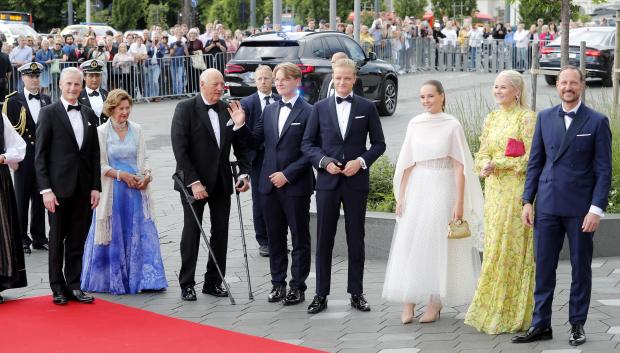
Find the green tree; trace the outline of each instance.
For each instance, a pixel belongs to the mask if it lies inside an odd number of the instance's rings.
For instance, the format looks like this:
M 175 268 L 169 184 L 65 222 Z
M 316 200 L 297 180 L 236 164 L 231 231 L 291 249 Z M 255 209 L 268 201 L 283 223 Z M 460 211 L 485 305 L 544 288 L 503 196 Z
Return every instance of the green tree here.
M 64 9 L 66 12 L 66 1 L 58 0 L 4 0 L 6 5 L 1 7 L 4 9 L 10 9 L 14 11 L 20 11 L 32 13 L 35 29 L 39 32 L 49 32 L 50 28 L 62 27 L 63 23 L 63 18 L 59 15 Z M 55 16 L 51 15 L 53 14 L 58 14 Z
M 406 16 L 413 16 L 420 19 L 423 15 L 426 7 L 428 3 L 428 0 L 395 0 L 394 5 L 395 10 L 397 14 L 404 18 Z
M 536 24 L 537 18 L 542 18 L 545 23 L 553 22 L 558 23 L 560 19 L 562 5 L 562 1 L 552 1 L 542 2 L 538 0 L 520 0 L 519 15 L 522 22 L 528 25 Z M 578 7 L 571 3 L 571 14 L 573 19 L 577 19 L 578 15 Z
M 134 29 L 138 28 L 138 24 L 144 17 L 147 1 L 141 0 L 113 0 L 111 24 L 115 29 L 124 31 L 130 29 Z
M 441 20 L 442 16 L 447 16 L 451 18 L 457 17 L 458 19 L 462 13 L 464 17 L 465 16 L 470 16 L 473 11 L 477 9 L 477 0 L 464 0 L 460 1 L 448 0 L 431 0 L 431 5 L 436 19 Z M 460 7 L 461 3 L 463 5 L 462 12 Z
M 157 25 L 163 27 L 168 27 L 166 18 L 169 11 L 168 4 L 148 4 L 146 12 L 146 24 L 149 29 L 154 25 Z

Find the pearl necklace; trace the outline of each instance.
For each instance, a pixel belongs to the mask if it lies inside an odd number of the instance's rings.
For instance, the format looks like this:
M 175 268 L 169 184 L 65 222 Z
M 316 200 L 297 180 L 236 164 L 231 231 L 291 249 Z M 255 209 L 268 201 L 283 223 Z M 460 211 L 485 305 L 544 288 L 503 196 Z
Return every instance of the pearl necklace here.
M 121 124 L 116 123 L 112 120 L 111 119 L 111 124 L 113 128 L 117 130 L 122 130 L 120 131 L 127 129 L 128 125 L 127 121 Z

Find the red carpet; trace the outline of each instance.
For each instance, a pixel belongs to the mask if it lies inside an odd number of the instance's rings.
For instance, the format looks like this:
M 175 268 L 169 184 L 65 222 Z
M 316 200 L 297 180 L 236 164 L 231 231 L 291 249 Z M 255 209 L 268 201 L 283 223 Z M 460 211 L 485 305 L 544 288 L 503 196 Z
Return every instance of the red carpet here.
M 50 296 L 39 297 L 8 301 L 0 306 L 0 352 L 13 353 L 77 353 L 81 352 L 98 353 L 136 353 L 140 352 L 157 353 L 189 352 L 242 353 L 284 352 L 289 353 L 310 353 L 319 351 L 275 341 L 220 329 L 169 317 L 99 299 L 90 305 L 71 302 L 66 306 L 60 307 L 53 305 Z

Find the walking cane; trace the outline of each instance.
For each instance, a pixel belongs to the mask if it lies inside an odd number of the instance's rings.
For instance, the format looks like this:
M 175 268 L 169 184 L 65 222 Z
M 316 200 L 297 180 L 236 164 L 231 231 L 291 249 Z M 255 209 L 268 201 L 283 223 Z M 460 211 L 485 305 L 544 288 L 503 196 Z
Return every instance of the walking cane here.
M 240 192 L 235 188 L 239 219 L 241 231 L 242 244 L 244 255 L 245 262 L 246 274 L 248 281 L 249 300 L 254 300 L 252 291 L 251 284 L 248 260 L 244 229 L 240 199 Z M 238 172 L 238 161 L 231 161 L 231 168 L 235 184 L 236 186 L 239 175 Z
M 188 193 L 187 189 L 181 180 L 181 179 L 176 172 L 172 177 L 175 182 L 179 187 L 182 191 L 191 210 L 195 220 L 197 222 L 208 251 L 213 261 L 224 286 L 228 293 L 229 299 L 232 305 L 236 304 L 229 286 L 224 277 L 211 246 L 206 234 L 199 219 L 193 206 L 193 203 L 196 201 L 195 198 Z

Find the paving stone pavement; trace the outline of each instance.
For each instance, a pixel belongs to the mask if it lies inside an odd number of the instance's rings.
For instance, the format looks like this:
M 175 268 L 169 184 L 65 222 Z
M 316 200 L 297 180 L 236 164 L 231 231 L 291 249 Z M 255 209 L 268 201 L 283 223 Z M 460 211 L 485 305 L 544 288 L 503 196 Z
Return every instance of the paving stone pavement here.
M 332 294 L 329 298 L 329 307 L 325 312 L 312 316 L 305 312 L 313 294 L 315 275 L 311 273 L 308 283 L 307 299 L 304 304 L 290 307 L 268 303 L 266 297 L 271 287 L 268 260 L 259 256 L 251 222 L 251 198 L 249 192 L 241 196 L 252 284 L 255 300 L 249 301 L 236 201 L 232 200 L 227 274 L 237 305 L 231 306 L 227 298 L 217 298 L 199 293 L 197 302 L 185 302 L 181 300 L 177 276 L 180 265 L 179 243 L 183 217 L 178 193 L 173 190 L 171 176 L 174 166 L 169 134 L 170 122 L 177 101 L 165 101 L 160 103 L 135 105 L 131 118 L 144 126 L 147 139 L 147 147 L 154 175 L 153 192 L 155 200 L 156 218 L 169 287 L 166 292 L 119 296 L 97 294 L 96 297 L 181 319 L 331 352 L 378 353 L 457 352 L 465 353 L 518 352 L 570 353 L 587 352 L 620 352 L 620 258 L 595 258 L 593 265 L 593 292 L 589 320 L 585 327 L 589 343 L 574 350 L 568 344 L 568 301 L 570 281 L 570 265 L 564 261 L 558 267 L 558 286 L 555 297 L 553 323 L 555 338 L 550 341 L 525 345 L 510 344 L 510 334 L 493 336 L 479 333 L 462 323 L 466 307 L 444 308 L 441 320 L 435 323 L 422 325 L 416 322 L 405 326 L 400 323 L 401 304 L 388 303 L 380 299 L 386 263 L 382 261 L 366 261 L 364 282 L 366 295 L 372 306 L 372 312 L 362 313 L 350 308 L 346 291 L 347 259 L 341 257 L 333 259 Z M 8 300 L 12 299 L 50 294 L 47 272 L 47 253 L 36 250 L 26 258 L 29 284 L 27 288 L 9 290 L 2 293 Z M 207 253 L 204 248 L 200 251 L 198 269 L 206 267 Z M 205 213 L 205 231 L 209 229 L 208 213 Z M 201 274 L 197 273 L 198 289 L 201 285 Z M 424 308 L 419 306 L 416 316 L 420 316 Z

